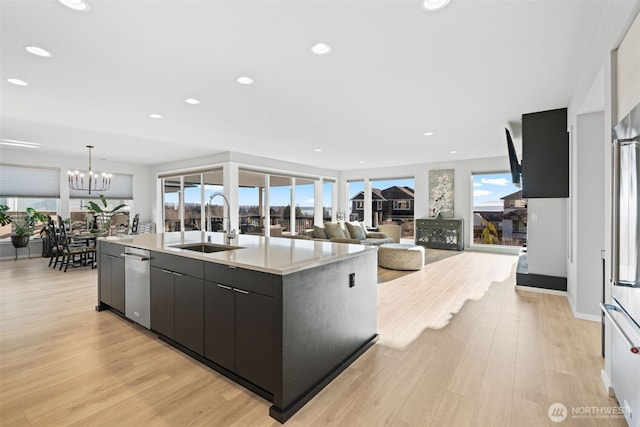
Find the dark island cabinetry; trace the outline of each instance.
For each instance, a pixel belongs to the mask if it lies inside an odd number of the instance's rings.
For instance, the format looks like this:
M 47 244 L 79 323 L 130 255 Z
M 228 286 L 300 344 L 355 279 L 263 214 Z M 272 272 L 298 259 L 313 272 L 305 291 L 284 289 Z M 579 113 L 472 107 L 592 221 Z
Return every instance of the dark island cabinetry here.
M 273 393 L 273 325 L 274 321 L 273 298 L 222 284 L 205 281 L 205 357 L 233 372 L 270 393 Z
M 204 304 L 203 261 L 186 259 L 171 255 L 153 252 L 151 256 L 151 276 L 150 293 L 151 315 L 151 328 L 157 332 L 173 340 L 198 354 L 204 354 Z
M 274 285 L 281 280 L 275 275 L 216 264 L 205 264 L 205 357 L 233 372 L 268 392 L 273 393 L 274 321 Z
M 174 339 L 174 277 L 170 271 L 157 267 L 152 266 L 150 272 L 151 286 L 150 284 L 151 329 L 171 339 Z
M 124 259 L 120 256 L 124 248 L 120 245 L 99 241 L 99 248 L 99 301 L 122 313 L 125 313 L 125 264 Z
M 377 252 L 371 248 L 356 245 L 268 238 L 240 235 L 237 249 L 201 253 L 179 246 L 219 248 L 222 244 L 220 233 L 186 233 L 132 236 L 116 244 L 99 240 L 99 309 L 117 307 L 124 311 L 124 296 L 139 285 L 135 280 L 124 280 L 129 270 L 120 254 L 133 248 L 149 251 L 148 300 L 149 321 L 146 326 L 158 334 L 158 338 L 273 403 L 268 414 L 283 423 L 376 342 L 377 272 Z

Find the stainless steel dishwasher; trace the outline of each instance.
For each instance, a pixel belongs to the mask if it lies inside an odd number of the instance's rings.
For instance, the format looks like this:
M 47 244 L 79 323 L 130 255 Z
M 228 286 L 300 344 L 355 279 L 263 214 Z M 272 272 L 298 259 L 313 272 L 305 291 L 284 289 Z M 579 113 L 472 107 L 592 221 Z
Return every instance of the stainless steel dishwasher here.
M 146 250 L 130 247 L 125 247 L 125 251 L 122 255 L 125 259 L 125 316 L 148 329 L 150 329 L 150 252 Z

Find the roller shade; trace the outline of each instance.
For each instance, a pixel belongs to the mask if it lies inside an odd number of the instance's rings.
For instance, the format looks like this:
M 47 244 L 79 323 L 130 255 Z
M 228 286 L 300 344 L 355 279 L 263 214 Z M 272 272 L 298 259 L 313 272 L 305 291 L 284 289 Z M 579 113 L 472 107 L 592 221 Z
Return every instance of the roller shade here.
M 60 198 L 60 169 L 4 164 L 0 164 L 0 197 L 7 197 L 53 198 Z
M 75 190 L 70 189 L 70 197 L 75 199 L 79 198 L 83 199 L 96 198 L 100 195 L 104 195 L 108 199 L 133 200 L 133 175 L 116 174 L 112 174 L 111 185 L 108 191 L 98 191 L 92 190 L 91 196 L 90 198 L 87 191 Z

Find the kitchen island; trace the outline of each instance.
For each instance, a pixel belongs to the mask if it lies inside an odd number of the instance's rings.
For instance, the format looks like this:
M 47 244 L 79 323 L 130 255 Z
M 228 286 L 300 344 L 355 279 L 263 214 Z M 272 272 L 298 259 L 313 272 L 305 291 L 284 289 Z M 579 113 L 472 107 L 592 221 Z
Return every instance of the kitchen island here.
M 246 235 L 240 235 L 227 244 L 224 233 L 192 231 L 98 239 L 98 310 L 108 309 L 125 316 L 126 296 L 131 294 L 130 272 L 124 252 L 147 251 L 148 256 L 137 258 L 147 262 L 149 326 L 163 340 L 273 403 L 268 413 L 282 423 L 289 418 L 377 340 L 377 249 L 370 246 Z M 127 318 L 137 322 L 140 309 Z

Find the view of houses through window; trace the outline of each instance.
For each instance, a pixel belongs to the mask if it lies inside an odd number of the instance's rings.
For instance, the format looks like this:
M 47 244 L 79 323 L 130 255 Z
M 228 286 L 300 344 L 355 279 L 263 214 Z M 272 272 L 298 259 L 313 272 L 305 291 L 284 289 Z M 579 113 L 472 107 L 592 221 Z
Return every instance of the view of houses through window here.
M 374 228 L 382 224 L 394 224 L 401 227 L 401 238 L 413 239 L 414 233 L 414 178 L 396 178 L 398 179 L 370 180 L 372 205 L 371 210 L 371 224 Z M 349 182 L 350 208 L 349 220 L 364 220 L 364 185 L 362 181 L 353 182 Z M 359 191 L 354 191 L 359 188 Z
M 512 183 L 510 173 L 473 174 L 472 178 L 473 184 L 473 244 L 517 246 L 526 245 L 527 233 L 527 200 L 522 198 L 522 191 Z

